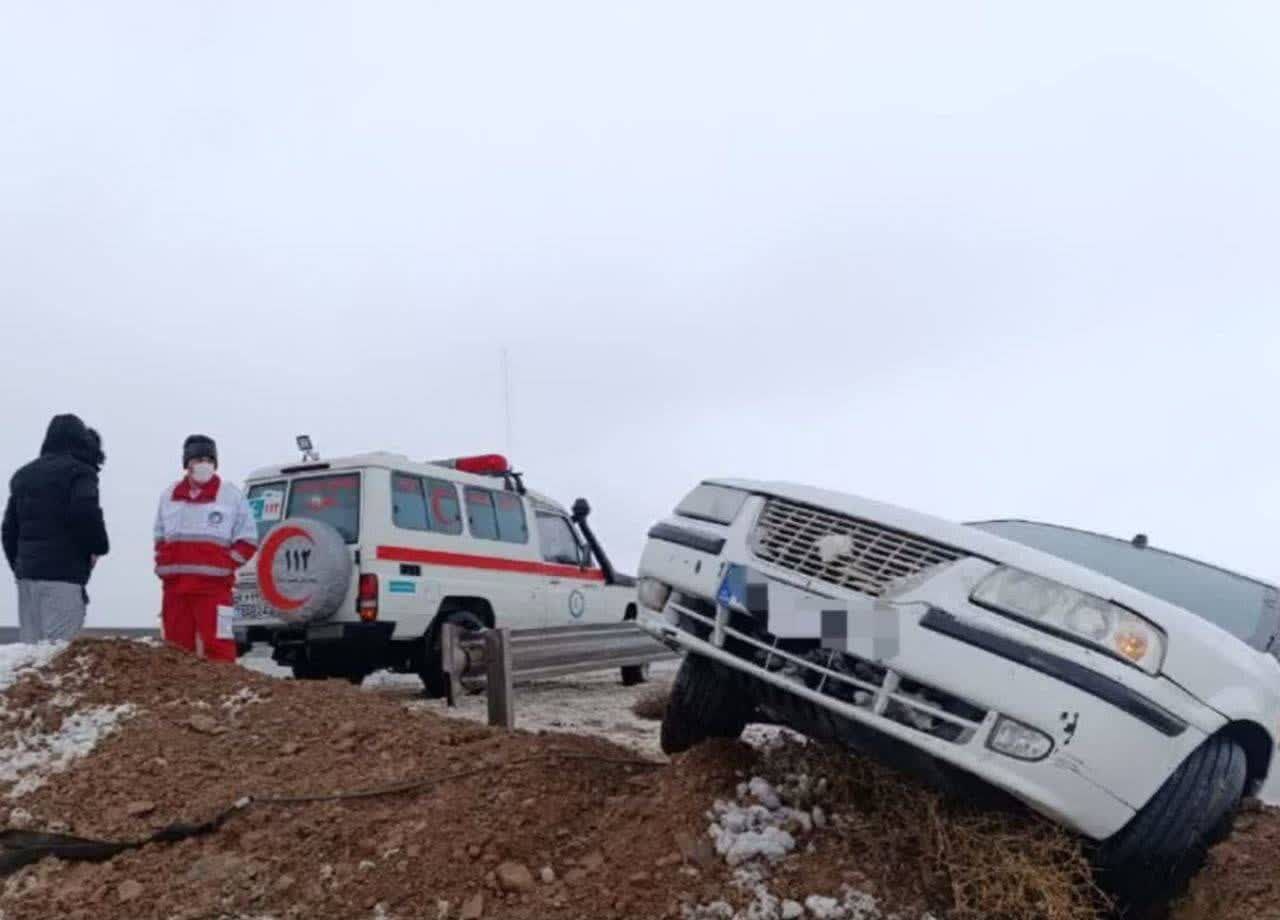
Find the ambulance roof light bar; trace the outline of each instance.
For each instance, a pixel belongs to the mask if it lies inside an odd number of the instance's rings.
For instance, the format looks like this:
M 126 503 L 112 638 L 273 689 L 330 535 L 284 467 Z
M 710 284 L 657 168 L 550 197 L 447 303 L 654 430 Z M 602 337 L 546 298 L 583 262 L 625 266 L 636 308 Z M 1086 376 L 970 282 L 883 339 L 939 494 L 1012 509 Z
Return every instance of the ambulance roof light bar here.
M 524 494 L 525 490 L 521 474 L 514 471 L 506 457 L 495 453 L 431 461 L 433 465 L 437 465 L 472 474 L 504 478 L 508 490 Z

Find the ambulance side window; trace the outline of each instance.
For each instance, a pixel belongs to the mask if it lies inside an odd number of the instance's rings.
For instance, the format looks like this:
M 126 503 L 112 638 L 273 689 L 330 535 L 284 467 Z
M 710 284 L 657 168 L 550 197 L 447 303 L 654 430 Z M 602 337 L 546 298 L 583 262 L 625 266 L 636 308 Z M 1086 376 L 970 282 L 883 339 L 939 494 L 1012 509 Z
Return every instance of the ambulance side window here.
M 393 473 L 391 494 L 393 522 L 397 527 L 414 530 L 429 530 L 428 510 L 421 479 L 415 476 L 397 473 Z
M 452 483 L 443 480 L 429 479 L 402 473 L 392 473 L 392 503 L 393 523 L 398 527 L 414 530 L 435 532 L 455 535 L 462 533 L 462 524 L 456 490 Z
M 465 491 L 469 529 L 474 538 L 516 543 L 527 543 L 529 536 L 527 521 L 522 500 L 517 495 L 507 492 L 498 492 L 469 486 Z
M 469 530 L 472 536 L 478 539 L 498 540 L 497 519 L 493 501 L 493 493 L 481 488 L 467 487 L 465 491 L 465 495 Z
M 438 532 L 455 535 L 461 534 L 463 529 L 461 511 L 455 486 L 450 482 L 434 479 L 425 479 L 424 483 L 428 499 L 428 511 L 431 529 Z
M 537 512 L 537 523 L 542 554 L 545 561 L 569 565 L 576 565 L 580 563 L 579 547 L 575 536 L 567 520 L 561 515 Z
M 528 526 L 523 503 L 518 495 L 508 492 L 496 492 L 495 500 L 498 522 L 499 538 L 505 542 L 520 543 L 527 543 L 529 538 Z

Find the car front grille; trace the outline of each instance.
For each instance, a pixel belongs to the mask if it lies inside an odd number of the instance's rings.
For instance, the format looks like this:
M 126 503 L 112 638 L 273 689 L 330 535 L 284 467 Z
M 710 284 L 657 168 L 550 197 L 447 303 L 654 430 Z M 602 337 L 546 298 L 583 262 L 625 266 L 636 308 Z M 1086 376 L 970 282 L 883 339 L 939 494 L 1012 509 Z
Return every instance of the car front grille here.
M 758 519 L 751 536 L 751 547 L 757 558 L 803 575 L 872 596 L 879 596 L 889 583 L 939 565 L 955 561 L 964 555 L 948 547 L 869 522 L 776 498 L 770 498 Z

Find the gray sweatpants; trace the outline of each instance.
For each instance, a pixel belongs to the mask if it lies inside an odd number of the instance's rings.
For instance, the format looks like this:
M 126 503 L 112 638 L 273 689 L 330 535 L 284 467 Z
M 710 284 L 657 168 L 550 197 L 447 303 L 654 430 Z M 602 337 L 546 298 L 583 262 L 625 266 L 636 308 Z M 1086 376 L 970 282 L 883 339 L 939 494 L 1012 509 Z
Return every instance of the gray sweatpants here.
M 75 637 L 83 627 L 86 615 L 85 593 L 82 586 L 74 583 L 18 579 L 18 592 L 19 642 L 32 643 L 40 641 L 66 641 Z

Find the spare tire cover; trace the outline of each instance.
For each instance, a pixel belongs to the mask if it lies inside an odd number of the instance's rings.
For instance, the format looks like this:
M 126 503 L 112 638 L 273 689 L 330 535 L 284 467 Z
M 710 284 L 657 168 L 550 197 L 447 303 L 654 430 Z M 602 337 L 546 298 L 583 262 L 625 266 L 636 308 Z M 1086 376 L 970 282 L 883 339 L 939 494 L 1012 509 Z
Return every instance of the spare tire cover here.
M 287 622 L 299 624 L 321 621 L 333 615 L 342 606 L 351 580 L 353 564 L 350 552 L 341 534 L 328 523 L 304 518 L 288 518 L 273 527 L 264 540 L 257 556 L 257 577 L 259 590 L 263 603 Z

